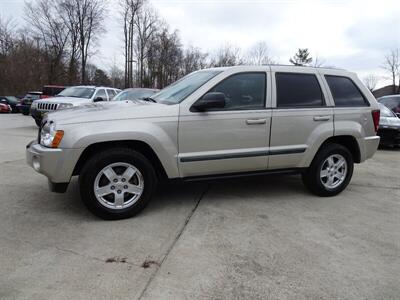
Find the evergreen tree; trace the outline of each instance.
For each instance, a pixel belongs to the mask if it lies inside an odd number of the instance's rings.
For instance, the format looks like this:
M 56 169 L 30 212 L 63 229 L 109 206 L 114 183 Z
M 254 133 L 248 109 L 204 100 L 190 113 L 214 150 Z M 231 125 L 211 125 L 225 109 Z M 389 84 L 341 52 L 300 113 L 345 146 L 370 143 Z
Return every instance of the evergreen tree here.
M 311 64 L 313 60 L 311 56 L 310 58 L 310 54 L 307 48 L 302 49 L 300 48 L 299 48 L 296 54 L 291 58 L 289 60 L 293 65 L 300 66 L 307 65 Z

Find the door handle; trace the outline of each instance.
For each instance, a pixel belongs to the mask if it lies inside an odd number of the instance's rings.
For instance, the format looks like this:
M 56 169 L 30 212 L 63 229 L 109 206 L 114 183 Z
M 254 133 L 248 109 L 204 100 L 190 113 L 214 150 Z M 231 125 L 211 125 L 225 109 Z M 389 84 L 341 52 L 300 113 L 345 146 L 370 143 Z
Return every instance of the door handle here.
M 249 125 L 253 125 L 264 124 L 266 123 L 266 119 L 248 119 L 247 121 L 246 119 L 246 124 Z
M 330 120 L 330 116 L 314 116 L 313 119 L 315 121 L 326 121 Z

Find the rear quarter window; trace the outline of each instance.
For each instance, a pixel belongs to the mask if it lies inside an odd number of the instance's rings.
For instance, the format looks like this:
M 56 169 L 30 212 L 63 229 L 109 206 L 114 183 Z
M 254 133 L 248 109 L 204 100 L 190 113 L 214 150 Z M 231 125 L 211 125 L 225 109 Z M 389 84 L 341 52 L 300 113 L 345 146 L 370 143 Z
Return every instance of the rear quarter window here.
M 350 78 L 341 76 L 325 75 L 326 80 L 330 89 L 336 107 L 351 107 L 370 106 L 365 97 L 356 85 Z

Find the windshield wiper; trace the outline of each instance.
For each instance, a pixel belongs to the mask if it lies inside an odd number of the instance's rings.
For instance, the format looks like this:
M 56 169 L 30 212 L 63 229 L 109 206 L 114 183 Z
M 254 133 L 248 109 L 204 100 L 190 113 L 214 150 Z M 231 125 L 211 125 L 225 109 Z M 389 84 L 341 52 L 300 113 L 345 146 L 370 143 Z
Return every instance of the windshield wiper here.
M 157 103 L 158 102 L 154 99 L 150 97 L 143 97 L 145 98 L 140 98 L 140 99 L 145 101 Z

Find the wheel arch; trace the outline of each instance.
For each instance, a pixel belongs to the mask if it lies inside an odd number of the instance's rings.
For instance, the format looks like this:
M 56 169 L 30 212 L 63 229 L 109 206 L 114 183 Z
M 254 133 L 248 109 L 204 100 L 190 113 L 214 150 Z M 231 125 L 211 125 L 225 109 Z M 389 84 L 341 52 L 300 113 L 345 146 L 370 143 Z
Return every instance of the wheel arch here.
M 361 161 L 361 153 L 359 145 L 355 137 L 350 135 L 341 135 L 337 136 L 333 136 L 325 140 L 320 146 L 317 152 L 315 153 L 318 153 L 322 148 L 328 144 L 333 144 L 333 143 L 342 145 L 348 149 L 352 155 L 353 159 L 355 163 L 360 163 Z
M 121 141 L 109 141 L 94 143 L 89 145 L 81 154 L 74 168 L 73 175 L 79 175 L 87 159 L 94 155 L 100 151 L 102 151 L 113 148 L 129 148 L 133 150 L 137 151 L 143 155 L 148 159 L 155 169 L 158 177 L 161 180 L 167 179 L 168 175 L 158 156 L 151 146 L 144 142 L 139 140 L 123 140 Z

